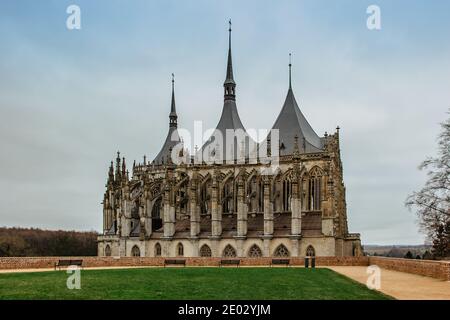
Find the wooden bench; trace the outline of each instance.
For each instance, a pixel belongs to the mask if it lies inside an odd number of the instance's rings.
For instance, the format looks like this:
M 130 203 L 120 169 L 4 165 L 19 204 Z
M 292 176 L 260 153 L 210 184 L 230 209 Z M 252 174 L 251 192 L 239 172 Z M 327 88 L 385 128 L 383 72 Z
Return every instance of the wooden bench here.
M 77 266 L 82 267 L 83 260 L 75 260 L 65 259 L 63 260 L 57 260 L 59 261 L 55 263 L 55 270 L 58 268 L 60 271 L 61 267 Z
M 286 267 L 290 266 L 290 259 L 272 259 L 271 262 L 271 268 L 272 266 L 273 265 L 286 265 Z
M 238 268 L 240 264 L 240 260 L 238 259 L 223 259 L 221 260 L 220 261 L 219 267 L 220 265 L 220 267 L 224 265 L 236 265 Z
M 186 260 L 184 259 L 165 259 L 164 262 L 164 267 L 166 267 L 166 265 L 181 265 L 186 266 Z

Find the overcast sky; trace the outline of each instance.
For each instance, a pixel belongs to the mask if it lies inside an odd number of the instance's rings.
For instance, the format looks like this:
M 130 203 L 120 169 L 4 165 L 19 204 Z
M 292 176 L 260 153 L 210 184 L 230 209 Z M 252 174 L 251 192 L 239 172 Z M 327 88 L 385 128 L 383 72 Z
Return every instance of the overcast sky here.
M 141 161 L 144 154 L 151 159 L 158 153 L 167 133 L 170 102 L 170 73 L 175 72 L 177 109 L 180 127 L 192 129 L 195 120 L 202 120 L 205 128 L 215 127 L 221 113 L 226 62 L 228 18 L 233 19 L 233 58 L 238 107 L 243 124 L 248 128 L 271 128 L 282 106 L 288 87 L 288 52 L 293 53 L 293 89 L 301 109 L 317 133 L 333 132 L 338 124 L 341 128 L 341 143 L 350 232 L 360 232 L 364 244 L 421 244 L 425 238 L 418 231 L 415 214 L 404 208 L 404 201 L 408 194 L 423 184 L 426 175 L 416 168 L 424 158 L 436 154 L 436 138 L 450 103 L 450 2 L 446 1 L 164 1 L 18 1 L 0 1 L 0 225 L 98 231 L 102 229 L 102 201 L 109 163 L 119 149 L 131 165 L 134 159 Z M 381 8 L 381 31 L 371 31 L 366 28 L 367 6 L 375 4 Z M 81 30 L 66 29 L 67 8 L 72 3 L 81 7 Z

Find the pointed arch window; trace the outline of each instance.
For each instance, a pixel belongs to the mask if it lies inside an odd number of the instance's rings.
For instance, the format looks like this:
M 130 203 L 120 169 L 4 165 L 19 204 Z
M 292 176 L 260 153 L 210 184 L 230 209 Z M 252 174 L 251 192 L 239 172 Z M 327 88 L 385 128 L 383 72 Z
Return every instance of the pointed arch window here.
M 154 253 L 156 257 L 161 256 L 162 252 L 161 246 L 160 243 L 157 243 L 155 244 Z
M 139 247 L 135 245 L 135 246 L 132 247 L 131 254 L 132 257 L 140 257 L 140 251 Z
M 224 249 L 223 253 L 223 257 L 236 257 L 237 255 L 235 250 L 231 245 L 227 245 Z
M 177 248 L 177 256 L 184 256 L 184 248 L 182 243 L 178 243 Z
M 322 173 L 319 168 L 315 168 L 311 171 L 308 183 L 308 210 L 314 211 L 321 210 L 321 199 L 322 177 Z
M 111 249 L 110 245 L 106 245 L 104 252 L 105 256 L 111 256 Z
M 282 182 L 282 197 L 283 195 L 282 202 L 282 210 L 285 211 L 291 211 L 290 204 L 292 189 L 292 184 L 289 177 L 286 177 Z
M 289 254 L 289 250 L 282 244 L 281 244 L 275 249 L 274 256 L 279 257 L 287 257 L 291 254 Z
M 230 179 L 224 184 L 222 194 L 222 207 L 223 213 L 232 213 L 233 211 L 233 202 L 234 197 L 233 190 L 233 181 L 234 180 Z
M 203 257 L 211 257 L 212 255 L 212 253 L 210 247 L 208 245 L 204 244 L 200 249 L 200 256 Z
M 250 257 L 254 257 L 252 258 L 258 257 L 262 257 L 262 252 L 260 248 L 260 247 L 255 244 L 249 249 L 248 256 Z
M 306 252 L 306 256 L 313 257 L 315 257 L 315 250 L 313 246 L 309 245 L 307 248 Z

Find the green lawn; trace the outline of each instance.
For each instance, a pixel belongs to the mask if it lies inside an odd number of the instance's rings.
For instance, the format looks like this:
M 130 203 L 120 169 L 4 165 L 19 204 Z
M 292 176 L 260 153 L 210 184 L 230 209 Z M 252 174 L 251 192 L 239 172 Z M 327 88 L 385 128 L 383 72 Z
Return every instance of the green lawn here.
M 152 268 L 130 269 L 88 270 L 81 271 L 81 290 L 69 290 L 66 286 L 68 274 L 64 271 L 29 273 L 20 273 L 0 274 L 0 299 L 387 299 L 390 298 L 378 292 L 370 290 L 363 285 L 347 278 L 328 269 L 277 268 Z

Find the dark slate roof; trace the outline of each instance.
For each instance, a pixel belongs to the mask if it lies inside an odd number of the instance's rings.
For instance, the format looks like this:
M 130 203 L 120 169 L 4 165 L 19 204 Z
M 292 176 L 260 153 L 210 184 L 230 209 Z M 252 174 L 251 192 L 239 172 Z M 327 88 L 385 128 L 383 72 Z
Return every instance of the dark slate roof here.
M 176 127 L 171 127 L 170 126 L 169 131 L 163 146 L 157 156 L 155 157 L 154 162 L 155 165 L 166 164 L 170 156 L 170 150 L 181 141 Z
M 222 150 L 220 151 L 223 159 L 225 160 L 225 153 L 227 144 L 232 145 L 233 142 L 227 142 L 227 129 L 237 130 L 239 129 L 244 132 L 245 146 L 245 156 L 248 157 L 249 151 L 249 145 L 252 138 L 248 134 L 240 119 L 235 101 L 233 100 L 225 100 L 224 103 L 220 120 L 215 130 L 219 131 L 222 134 L 223 140 Z M 217 152 L 217 143 L 213 134 L 208 141 L 207 140 L 201 149 L 204 153 L 206 149 L 209 152 Z M 238 150 L 238 146 L 234 143 L 234 160 L 241 156 L 240 152 Z M 239 146 L 240 149 L 243 146 Z M 256 143 L 253 144 L 256 146 Z
M 284 149 L 281 150 L 280 155 L 293 154 L 295 137 L 296 135 L 298 138 L 298 148 L 301 153 L 310 153 L 323 151 L 323 144 L 322 140 L 315 132 L 301 111 L 297 103 L 293 92 L 291 88 L 289 88 L 283 107 L 274 124 L 273 129 L 279 129 L 280 148 L 284 144 Z

